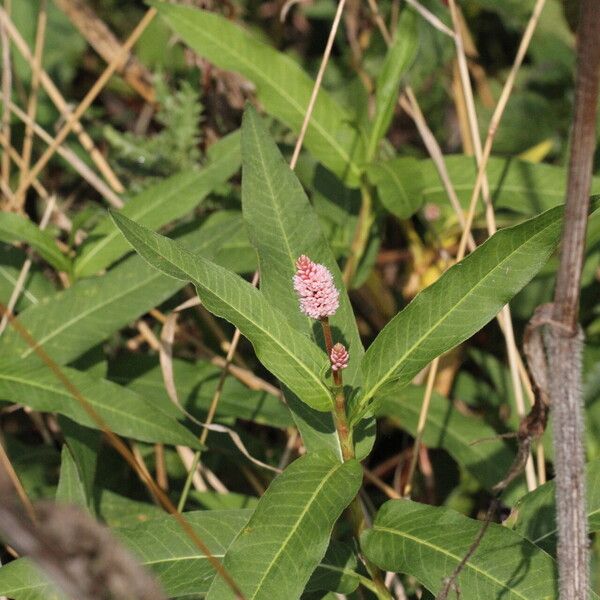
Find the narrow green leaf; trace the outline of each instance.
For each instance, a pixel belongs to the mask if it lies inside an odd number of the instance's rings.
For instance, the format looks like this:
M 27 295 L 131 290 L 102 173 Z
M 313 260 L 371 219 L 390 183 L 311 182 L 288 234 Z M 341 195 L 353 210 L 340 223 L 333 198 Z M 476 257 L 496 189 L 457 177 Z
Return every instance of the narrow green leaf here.
M 523 214 L 534 215 L 564 202 L 566 183 L 566 169 L 561 166 L 527 162 L 512 158 L 490 157 L 486 171 L 490 186 L 490 191 L 495 208 L 506 208 Z M 451 155 L 444 158 L 454 188 L 463 207 L 467 209 L 477 174 L 477 167 L 473 157 L 461 155 Z M 422 185 L 415 192 L 418 198 L 417 205 L 422 205 L 426 202 L 432 202 L 452 210 L 449 206 L 446 192 L 441 182 L 434 162 L 430 159 L 425 159 L 418 162 L 421 172 Z M 411 182 L 412 177 L 411 170 L 404 172 L 401 166 L 402 162 L 415 163 L 413 158 L 402 158 L 397 160 L 399 176 L 408 189 L 413 189 Z M 600 193 L 600 177 L 593 177 L 591 193 Z
M 448 508 L 428 506 L 407 500 L 392 500 L 385 503 L 377 514 L 373 527 L 364 533 L 361 539 L 361 546 L 367 557 L 383 569 L 412 575 L 435 595 L 442 588 L 444 578 L 449 576 L 464 557 L 482 527 L 482 523 L 464 516 Z M 506 600 L 546 600 L 557 597 L 556 565 L 551 557 L 533 544 L 501 525 L 491 524 L 473 556 L 468 560 L 457 580 L 461 600 L 501 599 Z
M 240 168 L 240 133 L 235 132 L 216 143 L 209 151 L 209 162 L 199 170 L 187 171 L 173 176 L 154 185 L 126 203 L 121 212 L 130 218 L 152 229 L 156 229 L 185 215 L 200 203 L 212 191 L 231 177 Z M 107 267 L 129 251 L 129 246 L 115 228 L 107 214 L 94 228 L 82 246 L 81 251 L 75 261 L 74 272 L 77 277 L 89 276 Z
M 198 446 L 195 436 L 176 420 L 173 416 L 161 411 L 134 392 L 103 379 L 98 379 L 71 368 L 63 367 L 63 372 L 106 423 L 113 432 L 123 436 L 149 442 L 160 442 L 177 445 Z M 60 413 L 87 427 L 97 428 L 96 424 L 84 409 L 49 369 L 32 357 L 27 361 L 6 358 L 0 359 L 0 398 L 27 406 L 39 411 Z
M 366 169 L 369 180 L 376 186 L 379 198 L 386 209 L 401 219 L 406 219 L 413 215 L 422 205 L 422 199 L 421 192 L 423 185 L 421 169 L 418 161 L 413 158 L 395 158 L 390 160 L 375 162 Z
M 482 419 L 466 415 L 456 410 L 451 401 L 433 392 L 428 413 L 426 426 L 424 430 L 423 441 L 429 448 L 443 448 L 461 465 L 474 475 L 488 490 L 505 477 L 514 459 L 515 451 L 506 441 L 497 438 L 498 432 L 490 426 Z M 424 388 L 420 386 L 410 386 L 395 393 L 381 397 L 377 402 L 377 416 L 390 418 L 400 427 L 412 435 L 416 435 L 419 416 L 424 395 Z
M 250 390 L 236 379 L 232 377 L 227 377 L 223 386 L 221 398 L 218 404 L 217 418 L 238 418 L 252 421 L 261 424 L 284 428 L 293 424 L 289 409 L 282 403 L 281 399 L 264 392 Z M 110 364 L 109 379 L 126 386 L 166 412 L 179 415 L 180 411 L 171 403 L 166 394 L 161 370 L 157 358 L 144 356 L 138 353 L 129 355 L 121 353 L 116 361 Z M 180 401 L 187 411 L 204 421 L 218 383 L 222 370 L 206 361 L 189 362 L 173 358 L 174 378 Z
M 31 307 L 19 315 L 20 322 L 30 334 L 58 363 L 66 364 L 167 299 L 180 289 L 184 284 L 163 275 L 148 265 L 138 256 L 131 256 L 101 277 L 87 279 L 76 282 L 73 286 Z M 182 242 L 211 257 L 235 229 L 228 224 L 213 230 L 211 235 L 205 235 L 202 227 L 180 237 Z M 2 344 L 8 354 L 16 354 L 23 359 L 33 356 L 34 352 L 14 329 L 9 328 L 3 333 Z
M 282 313 L 268 303 L 260 291 L 238 276 L 201 257 L 188 252 L 176 242 L 143 228 L 120 214 L 112 213 L 115 222 L 128 240 L 140 255 L 162 272 L 173 277 L 194 283 L 199 296 L 206 308 L 215 314 L 232 322 L 253 345 L 257 356 L 266 367 L 305 402 L 313 408 L 325 411 L 330 410 L 332 403 L 331 393 L 321 376 L 327 365 L 326 354 L 291 326 Z
M 72 454 L 68 446 L 65 444 L 62 449 L 61 456 L 61 464 L 59 480 L 56 495 L 56 501 L 69 504 L 77 505 L 84 508 L 88 507 L 88 501 L 84 485 Z
M 367 150 L 367 159 L 372 160 L 376 153 L 378 143 L 385 135 L 391 121 L 398 98 L 398 89 L 403 76 L 415 57 L 418 45 L 418 30 L 417 16 L 411 9 L 405 9 L 399 20 L 394 40 L 386 55 L 381 71 L 377 80 L 376 89 L 375 116 L 371 128 Z
M 311 453 L 297 460 L 273 481 L 259 503 L 252 517 L 228 549 L 223 564 L 241 588 L 248 600 L 271 600 L 275 598 L 294 600 L 300 597 L 309 578 L 325 554 L 333 526 L 343 510 L 350 502 L 359 489 L 362 479 L 361 466 L 355 461 L 341 463 L 330 453 Z M 206 600 L 223 600 L 235 597 L 221 578 L 214 578 Z
M 297 134 L 300 130 L 313 87 L 313 81 L 294 60 L 260 41 L 234 23 L 220 15 L 180 5 L 158 2 L 154 4 L 172 29 L 196 52 L 222 69 L 238 72 L 255 84 L 257 96 L 265 110 L 281 121 Z M 361 163 L 364 159 L 364 146 L 358 131 L 350 124 L 351 116 L 322 88 L 319 93 L 305 137 L 305 145 L 317 159 L 350 185 L 357 185 L 362 169 Z
M 517 532 L 545 550 L 553 554 L 555 549 L 557 529 L 556 522 L 555 481 L 550 481 L 524 496 L 514 507 L 514 512 L 516 519 L 513 529 Z M 600 531 L 600 458 L 586 464 L 588 531 L 593 532 Z
M 563 207 L 557 207 L 519 225 L 499 231 L 475 251 L 445 273 L 440 279 L 420 293 L 411 303 L 387 324 L 367 351 L 362 362 L 364 386 L 360 404 L 364 410 L 376 395 L 385 393 L 385 386 L 393 382 L 397 385 L 406 384 L 433 359 L 467 339 L 494 317 L 500 310 L 535 274 L 544 264 L 554 250 L 559 239 Z M 594 211 L 600 202 L 593 202 Z
M 151 569 L 158 578 L 166 594 L 170 597 L 184 596 L 206 592 L 214 576 L 214 572 L 207 558 L 202 556 L 172 516 L 162 516 L 136 525 L 118 528 L 114 531 L 124 544 L 134 552 L 142 565 Z M 221 560 L 228 546 L 253 512 L 249 510 L 230 510 L 226 511 L 203 511 L 184 514 L 194 530 L 207 545 L 212 554 Z M 16 600 L 48 600 L 53 589 L 28 559 L 19 559 L 0 568 L 0 593 Z
M 364 351 L 351 305 L 343 283 L 341 274 L 332 252 L 321 230 L 319 220 L 296 176 L 290 169 L 253 108 L 249 106 L 245 111 L 242 129 L 242 155 L 243 159 L 242 206 L 251 241 L 258 255 L 261 278 L 261 290 L 267 300 L 282 311 L 289 323 L 320 346 L 325 348 L 320 324 L 301 313 L 292 282 L 296 259 L 304 253 L 317 263 L 325 264 L 332 272 L 336 286 L 340 291 L 340 307 L 330 321 L 336 339 L 345 342 L 351 356 L 349 366 L 344 373 L 345 382 L 353 386 L 360 373 L 359 364 Z M 311 409 L 304 409 L 292 399 L 289 404 L 304 440 L 310 450 L 339 447 L 331 416 L 311 414 Z M 291 392 L 286 389 L 288 400 Z
M 15 213 L 7 212 L 0 212 L 0 241 L 7 243 L 24 242 L 31 246 L 39 255 L 51 265 L 58 270 L 68 272 L 70 271 L 70 260 L 61 252 L 56 243 L 49 233 L 40 229 L 27 218 Z

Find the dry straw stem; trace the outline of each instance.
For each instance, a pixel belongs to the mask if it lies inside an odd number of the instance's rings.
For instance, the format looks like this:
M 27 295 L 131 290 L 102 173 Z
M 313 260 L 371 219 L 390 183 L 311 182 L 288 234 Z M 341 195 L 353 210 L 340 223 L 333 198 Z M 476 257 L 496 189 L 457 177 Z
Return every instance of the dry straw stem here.
M 41 0 L 39 8 L 34 49 L 34 59 L 32 65 L 31 86 L 27 109 L 27 116 L 29 120 L 26 125 L 22 150 L 22 163 L 20 168 L 19 183 L 23 181 L 29 169 L 33 142 L 33 124 L 35 120 L 37 108 L 40 74 L 47 21 L 47 0 Z M 16 200 L 20 210 L 23 206 L 25 198 L 24 193 L 16 196 Z
M 81 144 L 110 186 L 118 193 L 124 192 L 124 188 L 104 157 L 95 145 L 91 138 L 85 131 L 77 117 L 72 127 Z M 33 65 L 34 59 L 30 49 L 10 18 L 6 10 L 0 7 L 0 25 L 5 28 L 11 40 L 17 49 L 29 64 Z M 68 121 L 72 114 L 71 109 L 59 90 L 45 71 L 40 67 L 40 83 L 64 119 Z
M 2 443 L 0 443 L 0 461 L 14 488 L 30 519 L 34 522 L 36 520 L 34 508 L 15 470 L 14 469 Z
M 447 171 L 441 150 L 428 126 L 412 90 L 409 86 L 406 90 L 406 98 L 400 98 L 400 104 L 414 120 L 421 136 L 435 164 L 450 201 L 463 228 L 462 238 L 471 250 L 476 246 L 471 233 L 472 215 L 471 224 L 465 219 Z M 518 407 L 522 405 L 522 412 L 525 412 L 521 386 L 518 377 L 522 379 L 532 404 L 533 396 L 530 383 L 520 355 L 517 351 L 509 313 L 507 318 L 507 310 L 503 310 L 497 318 L 507 343 L 509 362 Z M 544 0 L 537 0 L 541 6 L 536 5 L 524 34 L 511 74 L 513 73 L 512 82 L 520 66 L 543 7 Z M 430 400 L 426 391 L 419 419 L 426 419 L 427 412 L 425 408 L 429 406 Z M 534 485 L 533 463 L 528 461 L 527 471 L 528 485 Z M 507 93 L 503 93 L 499 102 L 505 104 L 499 112 L 500 118 L 512 89 L 512 83 L 506 82 L 511 85 Z M 384 24 L 381 20 L 380 28 L 385 40 L 391 39 Z M 468 90 L 473 98 L 466 68 L 466 59 L 463 52 L 463 73 L 467 73 Z M 492 205 L 488 204 L 490 210 L 486 216 L 492 218 L 495 232 L 495 221 Z M 543 464 L 543 449 L 538 447 L 538 464 Z M 465 249 L 460 246 L 457 261 L 464 257 Z M 374 13 L 379 14 L 374 0 L 369 0 Z M 457 47 L 462 47 L 460 35 L 455 35 Z M 458 14 L 455 10 L 454 17 L 455 26 L 459 27 Z M 415 441 L 416 451 L 420 443 L 421 439 L 418 435 Z M 475 139 L 480 140 L 476 131 Z M 483 170 L 485 176 L 485 163 Z M 506 100 L 502 99 L 506 94 Z M 476 126 L 476 115 L 474 121 Z
M 67 161 L 81 177 L 87 181 L 109 204 L 117 208 L 122 208 L 123 202 L 119 196 L 111 189 L 71 150 L 65 146 L 59 145 L 56 150 L 59 155 Z M 28 126 L 30 126 L 33 132 L 41 138 L 50 147 L 55 143 L 55 139 L 50 135 L 17 106 L 11 102 L 10 105 L 10 110 Z M 24 176 L 24 180 L 28 177 Z
M 55 4 L 67 15 L 83 36 L 102 58 L 108 63 L 112 62 L 119 52 L 120 42 L 103 20 L 99 18 L 89 4 L 82 0 L 54 0 Z M 132 53 L 128 52 L 120 57 L 117 70 L 131 87 L 143 97 L 145 101 L 151 104 L 155 102 L 155 97 L 152 82 L 152 74 Z
M 61 368 L 46 352 L 31 335 L 15 316 L 10 315 L 4 306 L 0 304 L 0 313 L 3 315 L 7 314 L 11 325 L 27 344 L 51 371 L 69 393 L 80 405 L 103 433 L 116 451 L 120 454 L 166 511 L 172 514 L 181 528 L 194 544 L 207 558 L 219 576 L 221 576 L 234 593 L 236 600 L 246 600 L 237 584 L 225 568 L 212 554 L 207 546 L 196 533 L 185 517 L 179 513 L 169 498 L 156 483 L 145 467 L 136 458 L 125 442 L 110 429 L 102 418 L 90 404 L 79 390 L 64 373 Z
M 11 99 L 12 81 L 12 75 L 10 55 L 10 44 L 6 28 L 3 23 L 0 27 L 0 41 L 2 52 L 2 102 L 3 106 L 2 121 L 2 132 L 4 140 L 4 145 L 0 169 L 1 169 L 0 177 L 3 187 L 3 192 L 6 196 L 6 190 L 9 189 L 10 169 L 10 155 L 8 151 L 11 141 L 10 112 L 8 107 Z M 11 6 L 11 0 L 5 2 L 6 9 L 10 14 Z M 14 199 L 9 197 L 9 201 L 14 202 Z
M 472 196 L 465 230 L 461 239 L 458 255 L 462 258 L 466 250 L 467 235 L 471 229 L 476 203 L 481 190 L 486 204 L 486 219 L 489 236 L 497 231 L 494 212 L 489 193 L 489 186 L 486 174 L 486 168 L 492 148 L 494 136 L 513 89 L 516 76 L 524 58 L 546 0 L 537 1 L 524 33 L 515 59 L 492 118 L 486 139 L 485 150 L 482 150 L 478 126 L 472 87 L 470 82 L 462 38 L 458 9 L 454 0 L 448 0 L 456 35 L 455 40 L 458 62 L 474 148 L 478 167 L 478 174 Z M 519 354 L 516 345 L 509 306 L 507 305 L 501 310 L 511 376 L 514 388 L 517 411 L 522 418 L 525 414 L 525 407 L 519 375 Z M 530 490 L 536 487 L 535 475 L 532 460 L 528 459 L 526 470 L 527 485 Z
M 118 67 L 123 57 L 133 46 L 156 15 L 157 10 L 153 7 L 148 10 L 112 61 L 100 76 L 73 113 L 67 116 L 67 120 L 65 124 L 58 133 L 54 141 L 41 156 L 32 168 L 18 189 L 18 193 L 20 193 L 29 186 L 33 178 L 38 175 L 46 165 L 50 159 L 72 130 L 76 123 L 90 106 L 107 83 Z
M 0 337 L 8 324 L 8 314 L 13 314 L 14 309 L 23 289 L 33 261 L 28 257 L 25 261 L 18 276 L 17 281 L 9 299 L 7 306 L 7 311 L 2 317 L 0 321 Z M 39 225 L 39 230 L 45 230 L 55 206 L 56 199 L 53 195 L 47 203 L 45 210 Z

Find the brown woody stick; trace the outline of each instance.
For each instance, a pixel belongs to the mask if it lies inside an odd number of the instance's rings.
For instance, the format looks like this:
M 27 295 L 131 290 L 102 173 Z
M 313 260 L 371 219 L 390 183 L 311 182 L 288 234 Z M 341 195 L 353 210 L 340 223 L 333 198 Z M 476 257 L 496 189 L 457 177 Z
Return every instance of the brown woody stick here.
M 584 419 L 581 392 L 581 352 L 583 340 L 578 325 L 581 274 L 584 256 L 592 165 L 595 148 L 595 130 L 600 70 L 600 4 L 595 0 L 581 0 L 578 36 L 574 120 L 572 133 L 564 224 L 552 319 L 546 339 L 550 378 L 550 395 L 554 419 L 554 436 L 558 538 L 559 591 L 561 600 L 585 599 L 589 592 L 589 563 L 584 466 Z

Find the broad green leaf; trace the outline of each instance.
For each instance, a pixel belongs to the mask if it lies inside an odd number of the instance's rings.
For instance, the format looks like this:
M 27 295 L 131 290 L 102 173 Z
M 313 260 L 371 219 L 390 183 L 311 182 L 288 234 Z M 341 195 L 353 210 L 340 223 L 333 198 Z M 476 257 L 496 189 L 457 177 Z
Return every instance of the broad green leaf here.
M 367 557 L 382 569 L 404 573 L 413 576 L 435 595 L 441 590 L 444 578 L 449 576 L 464 557 L 482 526 L 482 522 L 470 519 L 448 508 L 428 506 L 407 500 L 392 500 L 385 503 L 378 512 L 372 529 L 365 531 L 361 538 L 361 546 Z M 501 525 L 491 524 L 474 554 L 467 562 L 457 580 L 461 600 L 545 600 L 557 598 L 556 564 L 551 557 L 532 543 Z
M 376 186 L 379 198 L 385 208 L 400 219 L 406 219 L 413 215 L 422 205 L 421 191 L 423 187 L 423 183 L 421 169 L 418 161 L 413 158 L 395 158 L 393 159 L 372 163 L 367 169 L 369 180 Z
M 358 587 L 359 581 L 359 577 L 356 572 L 357 568 L 357 558 L 353 548 L 349 544 L 332 541 L 323 559 L 320 564 L 313 573 L 305 587 L 305 592 L 323 590 L 327 590 L 341 594 L 347 594 L 352 592 Z
M 70 271 L 70 260 L 63 254 L 50 234 L 46 231 L 41 230 L 27 218 L 15 213 L 7 212 L 0 212 L 0 241 L 5 243 L 24 242 L 30 246 L 45 260 L 51 265 L 58 270 L 68 272 Z
M 367 150 L 367 159 L 372 160 L 375 156 L 378 143 L 385 135 L 390 124 L 398 99 L 399 87 L 402 78 L 416 55 L 418 40 L 417 16 L 411 9 L 405 9 L 400 17 L 394 39 L 387 53 L 380 73 L 377 79 L 375 103 L 375 115 L 371 128 Z
M 560 166 L 532 163 L 510 158 L 491 157 L 486 170 L 490 186 L 490 191 L 495 207 L 509 209 L 523 214 L 534 215 L 564 202 L 566 185 L 566 169 Z M 458 155 L 445 156 L 446 165 L 454 188 L 463 207 L 467 209 L 477 174 L 477 168 L 473 157 Z M 419 161 L 421 169 L 422 186 L 417 193 L 418 204 L 422 205 L 426 202 L 434 202 L 444 207 L 449 205 L 446 192 L 439 178 L 435 165 L 431 159 Z M 409 158 L 398 159 L 398 173 L 403 182 L 411 189 L 411 169 L 407 170 L 405 176 L 401 164 L 406 160 L 410 166 L 415 159 Z M 600 177 L 594 177 L 591 193 L 600 193 Z
M 458 463 L 474 475 L 488 490 L 505 477 L 515 457 L 514 448 L 498 437 L 498 432 L 487 424 L 483 419 L 466 415 L 456 410 L 451 401 L 434 392 L 432 396 L 422 441 L 430 448 L 444 448 Z M 424 394 L 424 387 L 410 386 L 398 392 L 379 398 L 377 404 L 377 416 L 389 418 L 400 427 L 415 436 Z
M 110 429 L 117 434 L 143 441 L 192 446 L 198 446 L 195 436 L 182 425 L 172 416 L 158 409 L 136 393 L 109 381 L 96 378 L 71 368 L 62 367 L 63 373 L 102 418 Z M 86 411 L 49 369 L 32 358 L 27 361 L 4 358 L 0 360 L 0 398 L 8 401 L 25 405 L 39 411 L 59 413 L 86 427 L 98 428 L 96 424 Z
M 200 169 L 181 173 L 162 181 L 146 190 L 126 203 L 121 212 L 130 218 L 152 229 L 156 229 L 187 214 L 203 200 L 212 191 L 231 177 L 240 167 L 240 134 L 236 132 L 222 139 L 209 150 L 209 162 Z M 76 277 L 90 276 L 107 267 L 129 251 L 129 246 L 118 233 L 107 214 L 93 229 L 84 243 L 75 263 L 74 270 Z
M 257 96 L 265 110 L 298 134 L 300 130 L 313 88 L 313 81 L 294 60 L 260 41 L 231 21 L 219 15 L 185 6 L 159 2 L 154 5 L 172 29 L 196 52 L 222 69 L 238 72 L 255 84 Z M 320 89 L 305 137 L 305 146 L 327 167 L 350 185 L 356 185 L 361 174 L 364 157 L 364 145 L 357 129 L 350 124 L 351 117 L 342 106 L 336 103 L 326 90 Z
M 545 550 L 553 554 L 555 549 L 557 529 L 556 522 L 555 483 L 550 481 L 526 495 L 515 505 L 514 512 L 516 519 L 513 529 L 517 532 Z M 586 464 L 588 531 L 593 532 L 600 531 L 600 458 Z
M 69 449 L 76 466 L 85 494 L 88 504 L 91 508 L 95 476 L 99 452 L 102 444 L 102 434 L 97 430 L 85 427 L 59 414 L 58 421 L 65 440 L 65 444 Z M 88 369 L 87 374 L 91 374 Z
M 22 267 L 27 258 L 26 253 L 18 248 L 0 244 L 0 302 L 7 305 L 17 282 Z M 44 298 L 53 294 L 55 289 L 52 283 L 44 276 L 43 269 L 34 263 L 15 308 L 19 312 L 32 305 L 38 303 Z
M 56 495 L 56 501 L 80 506 L 86 508 L 88 504 L 85 488 L 73 456 L 68 446 L 65 444 L 62 449 L 61 456 L 61 464 L 59 480 Z
M 330 321 L 335 337 L 347 345 L 351 357 L 349 367 L 344 372 L 345 383 L 353 385 L 360 371 L 358 367 L 364 352 L 349 299 L 333 254 L 321 230 L 319 220 L 297 178 L 290 169 L 253 108 L 248 106 L 244 115 L 242 134 L 243 177 L 242 182 L 242 208 L 251 241 L 258 255 L 261 280 L 261 290 L 267 300 L 282 311 L 291 325 L 324 348 L 324 343 L 320 324 L 301 313 L 292 282 L 297 258 L 304 253 L 317 263 L 325 264 L 332 272 L 336 286 L 340 291 L 340 307 Z M 309 450 L 337 447 L 337 435 L 330 416 L 311 414 L 311 410 L 300 407 L 300 414 L 296 416 L 298 403 L 292 399 L 289 404 L 301 433 Z M 288 398 L 291 392 L 285 391 Z
M 238 418 L 266 425 L 284 428 L 293 425 L 289 410 L 280 399 L 265 392 L 250 390 L 232 376 L 226 378 L 216 414 L 218 418 Z M 136 392 L 165 412 L 171 412 L 178 416 L 180 412 L 167 397 L 161 370 L 157 358 L 144 356 L 140 354 L 120 354 L 117 359 L 111 363 L 109 373 L 110 379 Z M 204 421 L 218 383 L 222 369 L 204 361 L 193 363 L 173 358 L 174 379 L 180 401 L 187 411 Z
M 196 594 L 205 594 L 214 576 L 214 571 L 205 556 L 201 554 L 172 517 L 157 509 L 159 514 L 148 520 L 135 524 L 129 516 L 129 525 L 119 525 L 113 530 L 125 545 L 133 551 L 143 565 L 150 569 L 157 576 L 168 597 L 186 597 Z M 185 517 L 216 558 L 222 559 L 228 547 L 252 514 L 252 510 L 212 510 L 185 513 Z M 43 575 L 39 573 L 28 559 L 19 559 L 0 568 L 0 593 L 16 600 L 53 600 L 52 589 Z M 330 589 L 350 591 L 359 579 L 353 571 L 357 559 L 346 545 L 337 543 L 331 546 L 326 555 L 317 568 L 309 585 L 314 589 Z M 132 506 L 140 503 L 128 501 Z
M 139 559 L 141 564 L 149 568 L 158 578 L 166 594 L 170 597 L 182 596 L 206 592 L 214 576 L 214 572 L 206 557 L 202 555 L 172 516 L 162 516 L 143 523 L 113 530 L 121 540 Z M 185 517 L 216 558 L 222 559 L 228 546 L 252 514 L 250 510 L 232 510 L 228 511 L 205 511 L 185 513 Z M 0 594 L 9 596 L 15 600 L 49 600 L 52 589 L 43 575 L 39 573 L 28 559 L 19 559 L 0 568 Z
M 297 460 L 272 482 L 249 521 L 229 547 L 222 563 L 241 588 L 248 600 L 263 600 L 277 598 L 292 600 L 299 598 L 309 578 L 325 554 L 333 527 L 341 513 L 358 491 L 362 478 L 361 466 L 355 461 L 340 463 L 331 453 L 310 453 Z M 221 578 L 214 578 L 206 600 L 223 600 L 235 597 Z
M 78 281 L 71 287 L 31 307 L 19 315 L 20 322 L 30 334 L 52 357 L 57 362 L 65 365 L 167 299 L 180 289 L 184 284 L 163 275 L 148 265 L 138 256 L 131 256 L 102 276 Z M 230 225 L 212 230 L 212 235 L 204 235 L 203 227 L 181 236 L 181 241 L 210 257 L 232 233 Z M 14 329 L 8 328 L 2 336 L 3 349 L 24 359 L 32 356 L 34 352 Z
M 537 217 L 498 232 L 465 259 L 451 268 L 434 283 L 423 291 L 403 310 L 387 324 L 367 351 L 362 362 L 364 385 L 360 404 L 363 410 L 376 395 L 385 393 L 385 386 L 393 382 L 397 386 L 407 383 L 432 360 L 470 337 L 495 316 L 500 310 L 535 274 L 544 264 L 554 250 L 560 235 L 563 207 L 556 207 Z M 592 210 L 596 209 L 600 202 L 594 201 Z
M 262 293 L 245 280 L 202 257 L 188 252 L 176 242 L 143 228 L 120 214 L 112 213 L 116 224 L 137 252 L 157 269 L 172 277 L 194 283 L 199 296 L 206 308 L 215 314 L 232 322 L 253 345 L 259 360 L 277 377 L 311 407 L 325 411 L 330 410 L 332 405 L 331 393 L 322 376 L 327 364 L 326 354 L 292 327 L 281 312 L 269 304 Z

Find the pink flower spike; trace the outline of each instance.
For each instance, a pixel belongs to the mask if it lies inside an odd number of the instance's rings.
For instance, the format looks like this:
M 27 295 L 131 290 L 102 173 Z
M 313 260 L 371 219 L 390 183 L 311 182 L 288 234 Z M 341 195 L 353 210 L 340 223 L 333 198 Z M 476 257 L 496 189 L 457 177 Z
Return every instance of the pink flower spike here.
M 308 316 L 314 319 L 320 319 L 331 316 L 335 313 L 339 306 L 339 293 L 335 286 L 331 272 L 323 265 L 315 263 L 303 254 L 297 259 L 296 264 L 297 271 L 293 278 L 294 288 L 298 295 L 300 302 L 300 310 Z
M 336 343 L 333 347 L 331 351 L 330 358 L 333 371 L 336 372 L 346 368 L 348 366 L 349 358 L 349 354 L 344 345 L 340 343 Z

